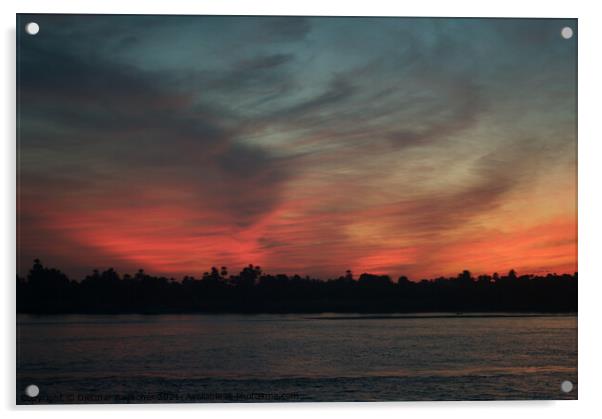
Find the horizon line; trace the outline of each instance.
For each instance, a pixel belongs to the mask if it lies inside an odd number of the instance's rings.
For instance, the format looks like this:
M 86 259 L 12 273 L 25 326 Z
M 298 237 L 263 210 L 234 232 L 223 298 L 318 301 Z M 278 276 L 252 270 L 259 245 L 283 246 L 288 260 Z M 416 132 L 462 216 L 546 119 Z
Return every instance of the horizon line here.
M 181 274 L 180 278 L 173 275 L 160 274 L 153 273 L 143 268 L 139 268 L 132 273 L 125 271 L 121 271 L 110 266 L 103 268 L 91 268 L 90 273 L 86 274 L 81 278 L 76 279 L 61 269 L 49 265 L 45 265 L 40 259 L 36 258 L 31 266 L 25 274 L 16 273 L 16 276 L 26 279 L 36 262 L 46 269 L 57 270 L 69 279 L 76 280 L 82 280 L 96 273 L 101 274 L 105 272 L 112 271 L 121 277 L 122 280 L 124 276 L 134 277 L 139 273 L 143 273 L 147 276 L 172 280 L 196 279 L 201 280 L 212 273 L 214 268 L 222 279 L 228 279 L 239 275 L 249 268 L 259 270 L 259 276 L 285 276 L 289 278 L 294 277 L 306 278 L 323 281 L 336 280 L 347 277 L 350 272 L 351 279 L 357 282 L 362 275 L 387 277 L 391 280 L 405 278 L 411 282 L 432 281 L 439 279 L 449 279 L 461 277 L 465 272 L 469 273 L 471 279 L 477 280 L 481 277 L 490 277 L 492 280 L 496 275 L 500 278 L 509 276 L 512 271 L 517 278 L 524 277 L 545 277 L 550 275 L 555 276 L 574 276 L 578 274 L 578 269 L 571 273 L 570 272 L 520 273 L 511 267 L 508 271 L 495 271 L 491 273 L 474 273 L 469 269 L 464 269 L 454 275 L 439 275 L 426 277 L 412 278 L 404 273 L 397 276 L 386 273 L 376 273 L 365 271 L 355 274 L 351 268 L 336 276 L 326 277 L 295 273 L 287 273 L 281 272 L 275 273 L 265 270 L 259 265 L 250 264 L 236 269 L 236 273 L 231 272 L 227 266 L 223 265 L 213 265 L 207 270 L 195 276 L 194 274 Z M 222 275 L 225 268 L 226 273 Z

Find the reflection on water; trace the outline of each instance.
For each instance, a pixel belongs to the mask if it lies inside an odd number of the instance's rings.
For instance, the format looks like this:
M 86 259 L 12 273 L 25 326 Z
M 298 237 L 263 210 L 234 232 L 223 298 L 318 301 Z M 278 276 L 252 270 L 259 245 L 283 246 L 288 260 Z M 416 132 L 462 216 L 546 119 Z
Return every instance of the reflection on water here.
M 192 315 L 18 316 L 17 384 L 19 393 L 30 383 L 36 383 L 41 390 L 38 402 L 86 402 L 301 401 L 328 401 L 502 399 L 573 399 L 577 397 L 577 316 L 523 317 L 443 317 L 439 315 L 399 316 L 350 316 L 331 314 L 317 316 L 295 315 Z M 560 392 L 560 382 L 571 380 L 576 386 L 570 394 Z M 18 393 L 18 403 L 30 402 Z

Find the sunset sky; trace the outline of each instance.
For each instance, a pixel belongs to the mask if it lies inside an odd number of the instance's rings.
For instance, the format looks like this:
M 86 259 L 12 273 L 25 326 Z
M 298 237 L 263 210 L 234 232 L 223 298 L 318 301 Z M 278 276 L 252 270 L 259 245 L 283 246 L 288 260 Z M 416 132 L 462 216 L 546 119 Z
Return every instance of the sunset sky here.
M 25 274 L 36 257 L 78 279 L 95 268 L 131 272 L 141 267 L 154 274 L 199 276 L 212 266 L 228 266 L 233 273 L 251 262 L 269 272 L 332 277 L 351 271 L 406 275 L 415 280 L 471 270 L 475 274 L 517 270 L 520 274 L 577 271 L 576 132 L 576 38 L 562 39 L 561 28 L 571 26 L 577 34 L 576 20 L 552 20 L 247 17 L 20 15 L 18 58 L 18 270 Z M 41 30 L 35 37 L 21 33 L 25 22 L 38 21 Z

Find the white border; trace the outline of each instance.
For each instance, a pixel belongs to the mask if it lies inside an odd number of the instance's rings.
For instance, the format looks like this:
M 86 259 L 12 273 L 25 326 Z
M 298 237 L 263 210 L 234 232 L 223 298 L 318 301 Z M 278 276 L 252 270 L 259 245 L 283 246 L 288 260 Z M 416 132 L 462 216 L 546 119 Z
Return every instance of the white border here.
M 464 418 L 506 418 L 511 415 L 544 415 L 550 418 L 586 417 L 602 410 L 596 405 L 600 390 L 602 345 L 599 304 L 602 297 L 601 234 L 602 201 L 599 193 L 602 180 L 600 110 L 602 62 L 600 55 L 602 17 L 595 2 L 506 0 L 499 2 L 459 0 L 450 1 L 416 0 L 412 2 L 388 2 L 377 0 L 355 3 L 345 0 L 306 0 L 295 2 L 259 0 L 247 1 L 222 0 L 208 1 L 178 0 L 115 0 L 76 2 L 65 0 L 22 0 L 18 2 L 1 2 L 3 27 L 3 64 L 0 68 L 3 94 L 1 118 L 1 126 L 5 133 L 1 146 L 0 184 L 2 200 L 0 223 L 2 227 L 0 261 L 3 272 L 2 310 L 3 320 L 1 324 L 3 376 L 0 380 L 0 408 L 10 416 L 44 415 L 52 418 L 79 417 L 84 413 L 92 417 L 103 417 L 108 413 L 121 418 L 134 412 L 152 418 L 172 413 L 189 417 L 205 415 L 247 416 L 251 418 L 279 417 L 285 413 L 290 419 L 309 415 L 330 416 L 340 413 L 351 419 L 374 413 L 384 417 L 417 416 Z M 519 17 L 562 17 L 579 18 L 579 272 L 579 401 L 553 402 L 471 402 L 401 403 L 317 403 L 293 404 L 179 405 L 15 407 L 15 335 L 14 294 L 15 259 L 15 17 L 17 13 L 101 13 L 298 15 L 398 16 Z
M 260 0 L 247 1 L 239 0 L 192 1 L 182 0 L 159 1 L 155 0 L 139 1 L 89 1 L 84 4 L 74 5 L 70 0 L 55 0 L 51 2 L 26 0 L 21 0 L 18 6 L 19 12 L 52 13 L 126 13 L 163 14 L 227 14 L 250 15 L 309 15 L 360 16 L 441 16 L 474 17 L 490 16 L 495 17 L 576 17 L 576 12 L 582 8 L 571 2 L 552 0 L 545 2 L 531 1 L 531 2 L 512 0 L 485 5 L 477 1 L 444 1 L 424 0 L 412 2 L 399 2 L 376 0 L 365 2 L 354 2 L 342 0 L 310 0 L 295 2 Z

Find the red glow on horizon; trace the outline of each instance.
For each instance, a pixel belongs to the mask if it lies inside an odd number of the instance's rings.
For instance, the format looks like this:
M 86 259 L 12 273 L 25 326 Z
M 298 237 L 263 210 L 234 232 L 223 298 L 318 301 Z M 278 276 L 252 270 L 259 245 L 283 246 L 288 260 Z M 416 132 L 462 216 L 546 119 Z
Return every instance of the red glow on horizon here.
M 571 273 L 577 271 L 576 221 L 571 217 L 557 217 L 539 225 L 507 231 L 479 229 L 468 239 L 448 239 L 436 242 L 422 241 L 413 246 L 400 246 L 395 243 L 375 244 L 366 239 L 357 238 L 328 242 L 321 234 L 327 238 L 334 235 L 328 231 L 328 214 L 306 217 L 305 221 L 316 228 L 303 227 L 288 220 L 290 207 L 279 207 L 247 227 L 222 223 L 223 214 L 212 210 L 194 211 L 181 207 L 162 206 L 154 208 L 86 211 L 75 213 L 54 211 L 50 224 L 72 242 L 93 250 L 90 254 L 80 256 L 84 263 L 97 264 L 96 255 L 105 255 L 100 261 L 121 271 L 142 268 L 151 273 L 178 277 L 189 275 L 198 276 L 212 266 L 228 266 L 232 273 L 249 264 L 259 265 L 267 272 L 318 276 L 323 279 L 337 277 L 350 268 L 356 276 L 364 272 L 391 275 L 394 279 L 401 274 L 416 280 L 441 276 L 452 276 L 467 268 L 475 275 L 497 272 L 501 274 L 513 269 L 522 274 L 536 274 L 552 272 Z M 358 215 L 346 214 L 347 218 L 353 219 Z

